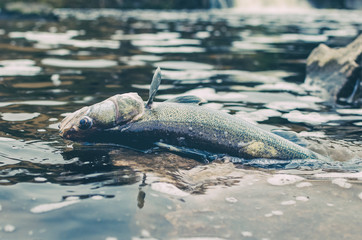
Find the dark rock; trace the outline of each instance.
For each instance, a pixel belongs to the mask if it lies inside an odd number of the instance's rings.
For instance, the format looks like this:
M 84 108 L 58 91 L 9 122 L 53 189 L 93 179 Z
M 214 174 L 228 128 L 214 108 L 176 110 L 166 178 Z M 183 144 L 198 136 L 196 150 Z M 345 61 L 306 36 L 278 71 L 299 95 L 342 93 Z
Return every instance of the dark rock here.
M 361 35 L 344 48 L 330 48 L 324 44 L 321 44 L 311 52 L 307 60 L 307 76 L 305 81 L 305 85 L 312 90 L 316 91 L 319 96 L 328 101 L 333 103 L 354 105 L 357 106 L 362 106 L 362 88 L 361 84 L 362 74 L 362 35 Z

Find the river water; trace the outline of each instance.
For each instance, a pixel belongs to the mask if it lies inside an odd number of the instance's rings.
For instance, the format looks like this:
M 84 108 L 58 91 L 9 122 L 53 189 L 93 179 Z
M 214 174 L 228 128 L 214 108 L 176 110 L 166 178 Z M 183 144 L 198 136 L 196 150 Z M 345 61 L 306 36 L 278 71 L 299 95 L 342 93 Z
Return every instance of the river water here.
M 57 20 L 0 15 L 0 239 L 281 239 L 358 239 L 361 235 L 362 176 L 361 171 L 362 145 L 362 111 L 348 106 L 335 106 L 312 94 L 303 86 L 305 75 L 305 61 L 311 50 L 321 42 L 333 47 L 343 46 L 353 40 L 362 30 L 361 12 L 336 10 L 307 10 L 303 12 L 265 13 L 243 13 L 230 10 L 218 11 L 138 11 L 57 9 L 55 13 Z M 103 100 L 115 94 L 137 92 L 146 100 L 153 71 L 158 66 L 162 68 L 163 82 L 155 101 L 160 101 L 183 94 L 192 94 L 208 99 L 207 107 L 218 109 L 248 120 L 268 130 L 290 130 L 297 133 L 309 148 L 328 156 L 347 168 L 335 169 L 299 167 L 293 169 L 259 169 L 220 161 L 205 165 L 195 160 L 164 152 L 144 153 L 114 145 L 100 145 L 76 143 L 60 139 L 57 126 L 67 113 Z

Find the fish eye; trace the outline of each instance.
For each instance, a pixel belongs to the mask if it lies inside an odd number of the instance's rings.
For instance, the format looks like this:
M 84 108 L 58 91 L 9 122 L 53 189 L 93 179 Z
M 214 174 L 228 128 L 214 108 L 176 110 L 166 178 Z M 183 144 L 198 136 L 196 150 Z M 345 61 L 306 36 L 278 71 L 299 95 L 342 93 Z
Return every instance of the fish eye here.
M 92 127 L 93 121 L 92 123 L 92 119 L 86 116 L 87 117 L 83 117 L 79 122 L 79 128 L 83 130 L 86 130 Z

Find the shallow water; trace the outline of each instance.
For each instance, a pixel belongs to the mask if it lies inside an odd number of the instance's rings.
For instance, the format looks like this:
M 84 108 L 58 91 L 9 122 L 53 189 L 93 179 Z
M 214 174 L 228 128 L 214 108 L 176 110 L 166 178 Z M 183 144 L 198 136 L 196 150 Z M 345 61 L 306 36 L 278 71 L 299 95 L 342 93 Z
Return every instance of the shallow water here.
M 232 11 L 158 12 L 154 11 L 76 10 L 60 9 L 56 11 L 59 21 L 39 19 L 10 19 L 0 14 L 0 179 L 2 193 L 0 197 L 0 239 L 7 239 L 161 239 L 357 239 L 361 234 L 362 176 L 360 170 L 362 155 L 362 111 L 346 106 L 334 107 L 311 94 L 303 85 L 305 74 L 305 60 L 312 49 L 322 42 L 335 47 L 347 44 L 362 31 L 361 12 L 341 10 L 275 14 L 271 12 L 250 14 Z M 236 164 L 218 162 L 205 165 L 194 160 L 163 152 L 145 154 L 115 145 L 96 145 L 75 143 L 63 140 L 57 134 L 57 125 L 65 115 L 83 106 L 93 104 L 117 93 L 137 92 L 146 100 L 152 73 L 157 65 L 161 67 L 164 79 L 156 100 L 164 100 L 187 92 L 208 99 L 206 106 L 230 113 L 256 123 L 268 130 L 282 129 L 295 131 L 312 149 L 330 157 L 338 163 L 353 162 L 346 171 L 307 168 L 286 170 L 253 169 Z

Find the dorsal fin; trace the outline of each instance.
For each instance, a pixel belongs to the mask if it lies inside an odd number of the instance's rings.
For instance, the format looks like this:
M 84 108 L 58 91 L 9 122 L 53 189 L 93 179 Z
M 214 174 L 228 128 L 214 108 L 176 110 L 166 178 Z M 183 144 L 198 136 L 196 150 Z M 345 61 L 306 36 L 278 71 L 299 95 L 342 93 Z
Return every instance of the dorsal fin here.
M 207 101 L 197 96 L 193 95 L 184 95 L 186 96 L 181 96 L 169 99 L 169 100 L 164 101 L 167 102 L 184 103 L 187 104 L 195 104 L 199 105 L 206 102 Z
M 155 72 L 153 76 L 149 91 L 149 97 L 146 104 L 146 108 L 150 108 L 153 102 L 155 96 L 157 92 L 161 82 L 161 71 L 160 67 L 158 67 Z

